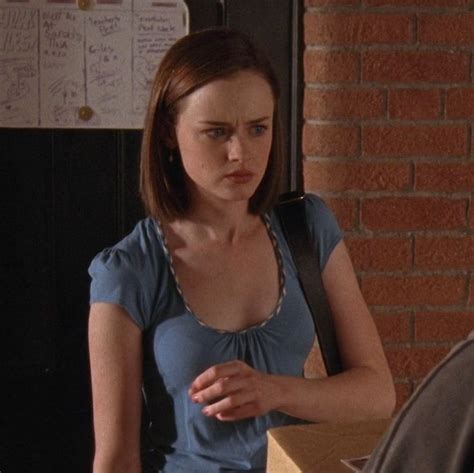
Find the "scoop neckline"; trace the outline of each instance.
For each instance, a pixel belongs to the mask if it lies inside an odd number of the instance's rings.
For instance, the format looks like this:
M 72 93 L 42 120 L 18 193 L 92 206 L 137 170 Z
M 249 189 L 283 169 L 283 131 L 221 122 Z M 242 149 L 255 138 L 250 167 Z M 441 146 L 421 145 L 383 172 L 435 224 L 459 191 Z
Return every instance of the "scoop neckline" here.
M 208 324 L 199 318 L 199 316 L 193 311 L 188 302 L 181 287 L 177 274 L 174 267 L 173 258 L 169 248 L 166 236 L 163 230 L 161 222 L 157 219 L 153 219 L 158 234 L 160 238 L 169 269 L 176 289 L 186 310 L 187 315 L 191 317 L 200 326 L 204 328 L 220 334 L 237 335 L 241 335 L 251 331 L 262 329 L 264 327 L 280 313 L 281 308 L 286 292 L 286 276 L 284 268 L 282 252 L 278 240 L 276 233 L 272 225 L 271 219 L 269 215 L 265 213 L 261 217 L 266 229 L 274 250 L 275 256 L 277 260 L 279 283 L 279 295 L 276 306 L 272 311 L 262 322 L 250 326 L 241 330 L 233 330 L 219 329 Z

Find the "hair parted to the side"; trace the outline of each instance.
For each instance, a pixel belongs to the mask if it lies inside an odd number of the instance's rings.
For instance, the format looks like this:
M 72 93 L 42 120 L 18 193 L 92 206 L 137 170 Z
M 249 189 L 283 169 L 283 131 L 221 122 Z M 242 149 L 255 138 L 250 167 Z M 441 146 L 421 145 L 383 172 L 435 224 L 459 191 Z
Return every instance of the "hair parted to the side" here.
M 140 170 L 140 194 L 148 215 L 157 219 L 171 220 L 185 216 L 190 204 L 185 182 L 185 173 L 178 150 L 172 150 L 169 146 L 173 136 L 177 117 L 177 106 L 179 101 L 201 87 L 217 79 L 224 78 L 243 70 L 255 71 L 265 79 L 271 88 L 274 99 L 273 132 L 269 161 L 263 178 L 249 203 L 249 212 L 256 214 L 260 214 L 270 209 L 275 202 L 279 193 L 283 164 L 281 128 L 279 120 L 279 102 L 280 92 L 277 78 L 267 57 L 253 45 L 247 36 L 240 32 L 224 28 L 214 28 L 190 34 L 180 39 L 168 50 L 160 64 L 153 83 L 144 128 L 141 147 Z

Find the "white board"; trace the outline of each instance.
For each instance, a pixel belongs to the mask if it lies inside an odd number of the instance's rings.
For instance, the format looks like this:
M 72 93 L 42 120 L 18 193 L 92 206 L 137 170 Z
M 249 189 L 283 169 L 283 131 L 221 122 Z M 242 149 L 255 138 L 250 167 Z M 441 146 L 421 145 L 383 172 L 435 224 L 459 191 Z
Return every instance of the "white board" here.
M 0 0 L 0 127 L 30 128 L 93 128 L 142 129 L 153 77 L 164 54 L 174 42 L 189 32 L 189 12 L 183 1 L 162 2 L 147 0 L 86 0 L 77 2 L 73 0 L 29 0 L 24 1 Z

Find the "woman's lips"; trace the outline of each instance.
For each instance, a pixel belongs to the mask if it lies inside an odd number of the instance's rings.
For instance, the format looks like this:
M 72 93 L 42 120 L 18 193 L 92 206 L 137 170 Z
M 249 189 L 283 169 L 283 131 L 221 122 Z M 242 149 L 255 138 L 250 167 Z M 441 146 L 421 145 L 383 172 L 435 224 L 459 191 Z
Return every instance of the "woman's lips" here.
M 237 171 L 227 174 L 225 177 L 231 181 L 235 183 L 240 183 L 238 184 L 246 183 L 252 180 L 252 179 L 254 175 L 252 172 L 245 170 L 239 170 L 241 171 Z

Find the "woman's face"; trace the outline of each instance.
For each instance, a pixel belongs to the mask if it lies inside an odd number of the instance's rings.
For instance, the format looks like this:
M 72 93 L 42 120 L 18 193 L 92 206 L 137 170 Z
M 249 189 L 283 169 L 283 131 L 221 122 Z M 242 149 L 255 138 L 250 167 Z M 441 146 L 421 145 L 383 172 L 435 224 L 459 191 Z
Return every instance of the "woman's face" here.
M 274 100 L 271 87 L 261 75 L 251 71 L 241 71 L 227 78 L 216 80 L 202 87 L 183 99 L 178 105 L 178 114 L 176 126 L 176 141 L 181 155 L 192 206 L 202 201 L 214 204 L 247 200 L 254 194 L 266 171 L 272 142 L 272 130 L 274 106 Z

